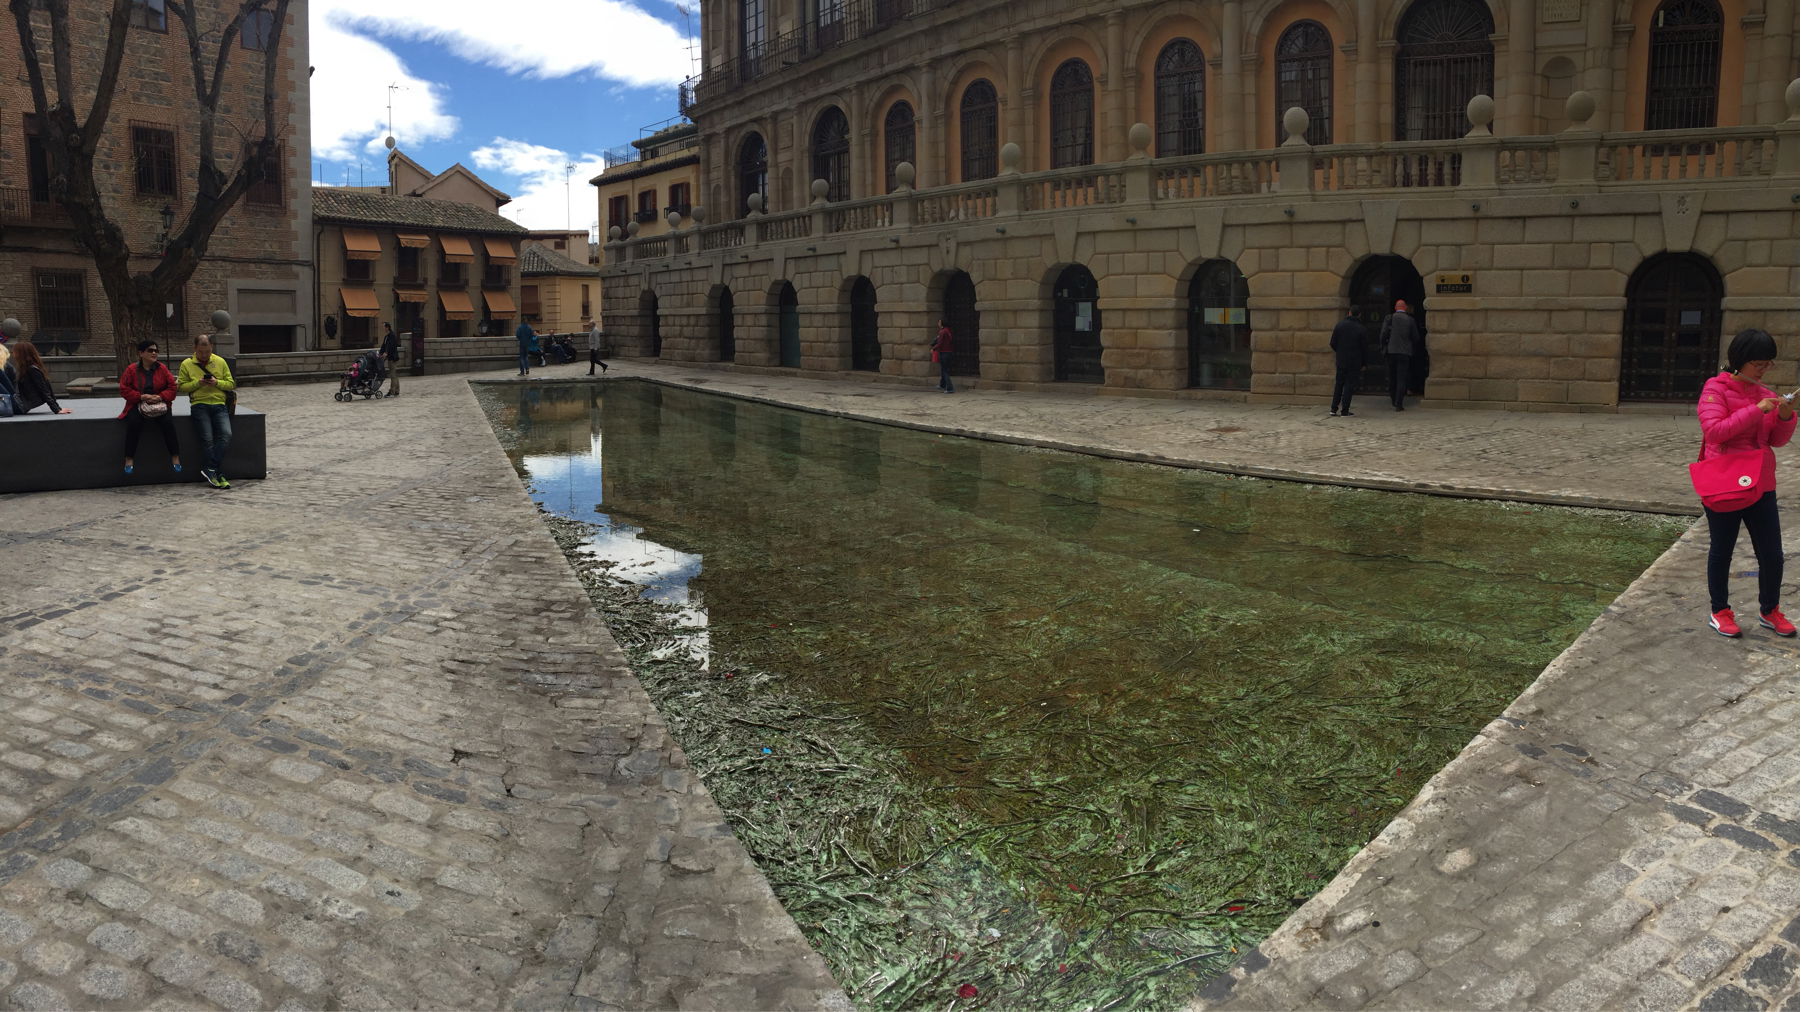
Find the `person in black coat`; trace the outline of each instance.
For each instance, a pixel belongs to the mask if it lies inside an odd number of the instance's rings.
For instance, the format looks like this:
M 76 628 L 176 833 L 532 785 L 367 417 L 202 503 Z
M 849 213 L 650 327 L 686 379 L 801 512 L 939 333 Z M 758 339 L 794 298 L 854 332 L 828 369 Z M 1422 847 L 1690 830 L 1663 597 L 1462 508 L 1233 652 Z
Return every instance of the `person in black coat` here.
M 1409 313 L 1410 306 L 1403 300 L 1397 300 L 1394 312 L 1384 319 L 1380 334 L 1380 343 L 1387 358 L 1391 403 L 1395 411 L 1405 411 L 1404 399 L 1414 376 L 1414 358 L 1423 353 L 1423 341 L 1417 323 Z
M 1366 330 L 1352 311 L 1334 326 L 1330 339 L 1330 346 L 1334 353 L 1336 370 L 1330 412 L 1334 416 L 1352 416 L 1351 403 L 1363 366 L 1368 335 Z

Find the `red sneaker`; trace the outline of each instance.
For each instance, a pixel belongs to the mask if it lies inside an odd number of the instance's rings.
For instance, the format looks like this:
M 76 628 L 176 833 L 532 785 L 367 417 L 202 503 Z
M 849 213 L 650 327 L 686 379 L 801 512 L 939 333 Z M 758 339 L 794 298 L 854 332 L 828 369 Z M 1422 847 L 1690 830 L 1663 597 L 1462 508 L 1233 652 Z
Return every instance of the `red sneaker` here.
M 1780 636 L 1787 637 L 1794 637 L 1797 633 L 1797 627 L 1785 617 L 1779 609 L 1773 609 L 1760 615 L 1759 624 L 1763 627 L 1770 629 Z
M 1735 620 L 1732 610 L 1728 608 L 1712 614 L 1709 620 L 1709 625 L 1722 636 L 1735 638 L 1741 636 L 1741 630 Z

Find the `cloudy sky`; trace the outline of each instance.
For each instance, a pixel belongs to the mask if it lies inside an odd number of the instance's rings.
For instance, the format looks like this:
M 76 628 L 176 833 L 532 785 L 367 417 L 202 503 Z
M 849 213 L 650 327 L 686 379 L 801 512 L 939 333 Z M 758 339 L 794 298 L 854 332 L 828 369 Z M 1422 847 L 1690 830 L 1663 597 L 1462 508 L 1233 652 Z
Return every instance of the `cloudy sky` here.
M 459 161 L 514 198 L 501 212 L 530 228 L 590 227 L 598 217 L 595 190 L 586 182 L 601 170 L 601 152 L 637 139 L 641 129 L 676 116 L 676 85 L 693 71 L 682 6 L 667 0 L 516 0 L 501 6 L 469 0 L 382 0 L 377 4 L 316 0 L 310 6 L 314 181 L 372 185 L 386 181 L 385 147 L 391 95 L 396 143 L 408 156 L 435 173 Z

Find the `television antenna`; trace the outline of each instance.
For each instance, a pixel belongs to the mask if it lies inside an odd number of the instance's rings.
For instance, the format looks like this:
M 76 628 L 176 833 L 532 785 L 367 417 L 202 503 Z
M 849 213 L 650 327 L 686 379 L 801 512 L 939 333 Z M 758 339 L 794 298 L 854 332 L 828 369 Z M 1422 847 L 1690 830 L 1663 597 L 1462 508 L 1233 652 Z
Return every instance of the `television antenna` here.
M 576 163 L 567 160 L 564 165 L 565 176 L 566 214 L 566 220 L 565 231 L 572 231 L 571 199 L 571 179 L 573 171 L 576 167 Z
M 396 147 L 396 140 L 394 134 L 394 117 L 393 113 L 394 99 L 394 92 L 401 90 L 411 90 L 397 82 L 392 82 L 387 86 L 388 98 L 388 130 L 385 145 L 390 151 Z

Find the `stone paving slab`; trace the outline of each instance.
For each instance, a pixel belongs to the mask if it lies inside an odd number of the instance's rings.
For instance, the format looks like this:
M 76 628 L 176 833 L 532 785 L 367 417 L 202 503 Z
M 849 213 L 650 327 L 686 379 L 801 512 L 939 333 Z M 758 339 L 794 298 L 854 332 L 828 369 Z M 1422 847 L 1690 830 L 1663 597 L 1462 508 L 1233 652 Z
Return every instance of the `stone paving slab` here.
M 337 404 L 326 386 L 247 388 L 245 402 L 269 413 L 269 478 L 219 492 L 193 484 L 0 497 L 0 536 L 10 575 L 0 622 L 0 1006 L 27 1008 L 794 1008 L 849 1007 L 686 764 L 524 493 L 462 377 L 407 379 L 401 399 Z

